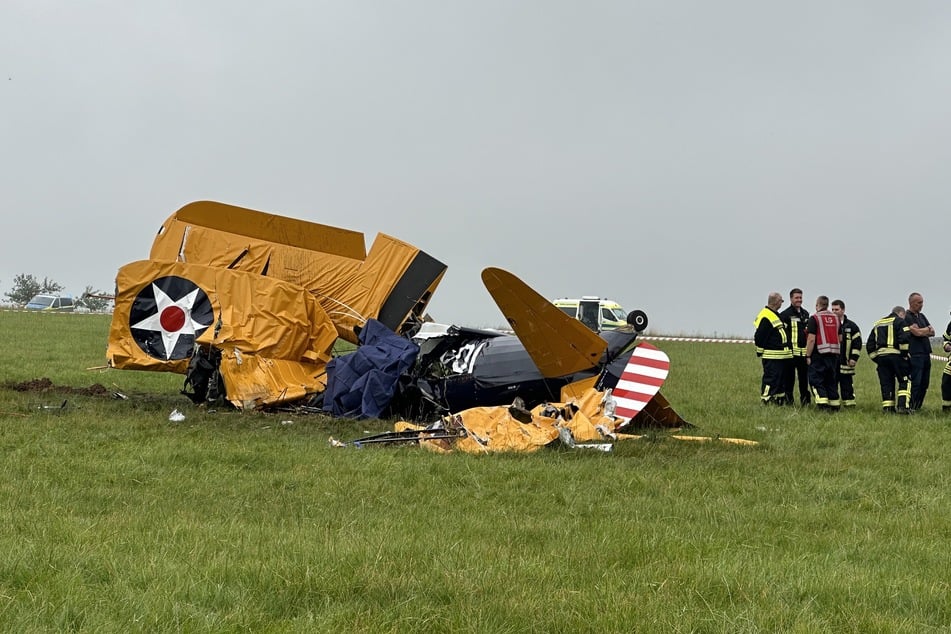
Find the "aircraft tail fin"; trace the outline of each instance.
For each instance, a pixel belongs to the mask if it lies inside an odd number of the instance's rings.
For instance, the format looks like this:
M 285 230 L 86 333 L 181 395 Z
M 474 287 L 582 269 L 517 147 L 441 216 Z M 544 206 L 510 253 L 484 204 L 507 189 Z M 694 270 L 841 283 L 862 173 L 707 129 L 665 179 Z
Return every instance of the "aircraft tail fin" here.
M 635 425 L 642 426 L 678 427 L 688 424 L 671 408 L 669 403 L 659 392 L 669 373 L 670 361 L 668 355 L 649 343 L 643 342 L 632 350 L 626 366 L 613 390 L 613 396 L 616 402 L 616 415 L 626 419 L 625 425 L 636 418 Z
M 565 376 L 597 366 L 607 347 L 604 340 L 577 320 L 568 316 L 514 275 L 501 269 L 491 267 L 483 270 L 482 281 L 542 375 L 548 378 Z

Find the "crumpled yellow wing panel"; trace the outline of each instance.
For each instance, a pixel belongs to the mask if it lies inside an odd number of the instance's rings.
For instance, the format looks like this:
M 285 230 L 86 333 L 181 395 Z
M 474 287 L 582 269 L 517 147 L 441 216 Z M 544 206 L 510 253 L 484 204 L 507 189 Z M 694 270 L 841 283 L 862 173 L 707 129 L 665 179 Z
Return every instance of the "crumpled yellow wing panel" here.
M 472 408 L 444 418 L 444 425 L 451 428 L 461 424 L 466 432 L 466 436 L 451 440 L 427 440 L 420 436 L 419 445 L 436 452 L 447 453 L 457 450 L 473 453 L 516 452 L 533 452 L 559 438 L 559 428 L 567 428 L 575 442 L 580 443 L 610 440 L 614 442 L 623 440 L 648 438 L 644 435 L 616 433 L 617 425 L 623 420 L 604 414 L 601 401 L 605 393 L 590 388 L 582 397 L 565 403 L 540 404 L 531 411 L 531 421 L 527 423 L 514 419 L 508 406 L 480 407 Z M 759 445 L 756 441 L 743 439 L 699 436 L 671 435 L 671 439 L 704 442 L 720 442 L 748 446 Z M 423 425 L 399 420 L 394 426 L 395 431 L 424 429 Z
M 460 412 L 457 416 L 468 434 L 454 443 L 453 448 L 471 453 L 481 453 L 513 451 L 518 452 L 533 452 L 557 439 L 558 433 L 557 429 L 549 425 L 536 423 L 522 423 L 513 418 L 506 407 L 477 407 Z
M 185 373 L 195 345 L 210 345 L 254 353 L 266 357 L 322 366 L 329 360 L 336 337 L 336 330 L 320 306 L 306 290 L 286 282 L 239 271 L 180 263 L 145 260 L 128 264 L 120 269 L 116 279 L 117 292 L 107 348 L 108 361 L 115 368 L 165 371 Z M 223 306 L 221 297 L 229 300 Z
M 232 350 L 223 352 L 220 367 L 227 390 L 227 399 L 238 408 L 249 409 L 296 400 L 323 390 L 326 386 L 326 376 L 323 370 L 323 366 L 280 359 L 270 359 L 255 355 L 243 355 Z
M 196 227 L 203 227 L 215 232 L 239 237 L 239 241 L 248 239 L 268 243 L 275 243 L 312 251 L 321 252 L 355 260 L 363 260 L 366 256 L 364 236 L 359 232 L 268 213 L 213 201 L 195 201 L 184 206 L 172 214 L 162 225 L 153 243 L 150 259 L 176 260 L 183 244 L 192 249 L 188 233 Z
M 337 329 L 338 336 L 354 344 L 359 342 L 353 328 L 374 317 L 396 331 L 413 311 L 420 317 L 447 267 L 413 246 L 390 236 L 378 234 L 368 254 L 362 233 L 210 201 L 199 201 L 185 206 L 167 218 L 153 242 L 150 259 L 241 270 L 293 283 L 306 289 L 317 299 Z

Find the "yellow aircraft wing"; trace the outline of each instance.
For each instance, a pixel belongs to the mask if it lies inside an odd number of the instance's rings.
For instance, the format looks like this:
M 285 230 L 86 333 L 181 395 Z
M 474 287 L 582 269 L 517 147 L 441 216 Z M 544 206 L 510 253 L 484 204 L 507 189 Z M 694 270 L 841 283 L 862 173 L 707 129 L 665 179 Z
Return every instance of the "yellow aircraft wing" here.
M 589 369 L 597 365 L 608 346 L 605 341 L 579 321 L 570 317 L 511 273 L 501 269 L 491 267 L 483 270 L 482 281 L 542 375 L 549 378 L 558 377 Z
M 307 289 L 318 301 L 337 329 L 339 337 L 356 344 L 358 340 L 353 328 L 374 317 L 396 332 L 412 318 L 422 319 L 429 301 L 447 267 L 415 246 L 380 233 L 367 253 L 362 233 L 212 201 L 197 201 L 184 206 L 166 219 L 154 239 L 149 260 L 172 261 L 247 272 L 292 283 Z

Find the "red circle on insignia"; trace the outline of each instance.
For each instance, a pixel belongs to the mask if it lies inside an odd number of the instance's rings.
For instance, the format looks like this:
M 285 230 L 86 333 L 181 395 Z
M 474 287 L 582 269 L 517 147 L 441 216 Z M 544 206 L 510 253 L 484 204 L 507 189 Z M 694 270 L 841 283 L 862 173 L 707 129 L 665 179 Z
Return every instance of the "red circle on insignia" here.
M 163 329 L 168 332 L 176 332 L 182 328 L 185 324 L 185 314 L 184 310 L 177 306 L 172 305 L 165 308 L 160 315 L 160 322 Z

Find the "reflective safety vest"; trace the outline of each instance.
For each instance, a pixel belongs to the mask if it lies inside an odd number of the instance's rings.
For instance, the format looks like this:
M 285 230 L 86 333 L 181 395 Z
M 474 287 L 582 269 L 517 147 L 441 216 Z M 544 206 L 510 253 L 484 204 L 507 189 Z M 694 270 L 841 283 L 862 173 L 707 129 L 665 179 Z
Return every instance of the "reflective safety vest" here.
M 818 328 L 816 335 L 816 351 L 820 354 L 834 354 L 838 355 L 840 353 L 839 330 L 840 326 L 838 318 L 835 314 L 830 311 L 824 310 L 816 312 L 813 316 L 817 322 Z

